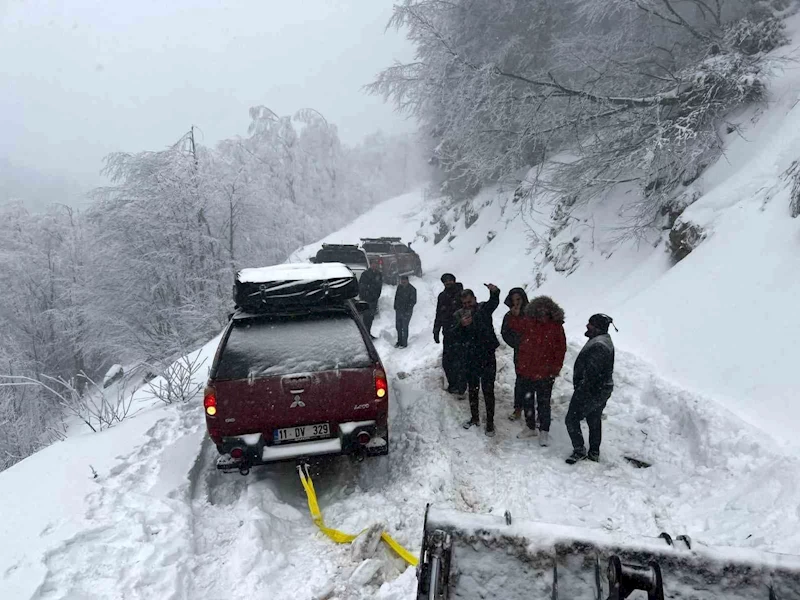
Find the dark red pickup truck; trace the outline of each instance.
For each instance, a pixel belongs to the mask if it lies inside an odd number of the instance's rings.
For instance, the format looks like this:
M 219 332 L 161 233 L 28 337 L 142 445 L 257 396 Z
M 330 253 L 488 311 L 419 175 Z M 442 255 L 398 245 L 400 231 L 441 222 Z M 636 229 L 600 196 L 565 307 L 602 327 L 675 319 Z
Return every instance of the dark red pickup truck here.
M 385 282 L 391 284 L 397 284 L 400 275 L 414 275 L 419 276 L 423 275 L 421 261 L 418 254 L 411 249 L 410 245 L 401 243 L 401 238 L 393 237 L 384 237 L 380 238 L 361 238 L 362 246 L 371 262 L 374 259 L 378 261 Z
M 356 303 L 348 300 L 331 306 L 297 307 L 267 314 L 235 313 L 224 331 L 213 363 L 204 397 L 208 433 L 221 455 L 217 465 L 221 470 L 246 472 L 255 465 L 329 454 L 351 454 L 369 456 L 388 454 L 388 383 L 383 365 L 360 319 Z

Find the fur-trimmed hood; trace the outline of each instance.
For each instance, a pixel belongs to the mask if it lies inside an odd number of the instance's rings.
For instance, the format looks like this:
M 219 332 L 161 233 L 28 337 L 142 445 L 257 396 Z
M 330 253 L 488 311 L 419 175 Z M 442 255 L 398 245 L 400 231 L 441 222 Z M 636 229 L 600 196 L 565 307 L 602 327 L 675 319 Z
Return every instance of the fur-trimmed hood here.
M 564 323 L 565 315 L 564 310 L 553 300 L 547 296 L 538 296 L 530 301 L 525 307 L 524 312 L 526 316 L 535 318 L 539 320 L 557 323 Z

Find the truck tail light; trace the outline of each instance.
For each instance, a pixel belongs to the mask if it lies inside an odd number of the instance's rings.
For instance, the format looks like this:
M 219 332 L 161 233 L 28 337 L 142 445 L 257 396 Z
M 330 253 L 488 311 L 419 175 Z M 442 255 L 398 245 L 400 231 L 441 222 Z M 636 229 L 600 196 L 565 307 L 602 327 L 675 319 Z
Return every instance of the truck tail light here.
M 216 392 L 213 386 L 206 386 L 204 393 L 204 405 L 205 411 L 207 416 L 214 417 L 217 413 L 217 407 Z
M 374 370 L 375 386 L 375 394 L 378 399 L 383 399 L 387 396 L 388 392 L 388 383 L 384 369 L 379 368 Z

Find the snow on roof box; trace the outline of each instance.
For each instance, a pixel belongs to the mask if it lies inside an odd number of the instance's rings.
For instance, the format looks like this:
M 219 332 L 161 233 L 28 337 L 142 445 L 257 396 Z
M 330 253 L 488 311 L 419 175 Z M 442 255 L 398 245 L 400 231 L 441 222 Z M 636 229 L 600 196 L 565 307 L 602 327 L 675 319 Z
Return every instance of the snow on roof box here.
M 355 275 L 342 263 L 323 263 L 319 264 L 303 263 L 290 263 L 258 268 L 247 268 L 240 270 L 237 274 L 237 281 L 244 283 L 261 283 L 291 281 L 313 281 L 346 278 L 350 278 Z
M 305 307 L 338 304 L 356 297 L 359 290 L 357 277 L 351 270 L 341 263 L 291 263 L 269 267 L 244 269 L 238 272 L 233 291 L 233 299 L 237 306 L 246 311 L 259 313 L 272 312 L 290 307 Z

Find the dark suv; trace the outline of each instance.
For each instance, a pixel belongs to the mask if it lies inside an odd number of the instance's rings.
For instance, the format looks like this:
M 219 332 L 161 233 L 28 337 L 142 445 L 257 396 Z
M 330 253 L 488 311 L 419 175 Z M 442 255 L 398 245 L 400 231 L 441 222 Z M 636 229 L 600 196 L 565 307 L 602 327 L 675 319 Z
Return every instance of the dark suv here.
M 254 465 L 328 454 L 352 454 L 367 456 L 388 454 L 388 383 L 382 363 L 361 321 L 355 301 L 349 300 L 338 305 L 298 308 L 270 314 L 235 313 L 224 332 L 215 356 L 204 398 L 208 432 L 221 455 L 217 467 L 227 471 L 238 470 L 244 474 Z
M 356 245 L 346 244 L 322 244 L 321 248 L 311 260 L 311 262 L 316 264 L 337 262 L 345 265 L 360 279 L 361 275 L 369 268 L 369 264 L 367 253 Z

